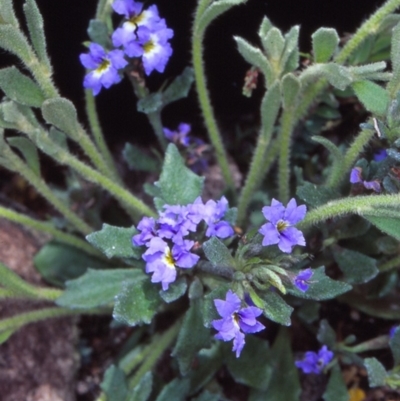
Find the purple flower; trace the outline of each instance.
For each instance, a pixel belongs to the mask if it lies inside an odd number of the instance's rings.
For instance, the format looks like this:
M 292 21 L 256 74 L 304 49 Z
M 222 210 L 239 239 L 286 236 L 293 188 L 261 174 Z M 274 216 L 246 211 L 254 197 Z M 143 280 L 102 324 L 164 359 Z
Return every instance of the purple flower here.
M 306 352 L 303 360 L 295 362 L 296 367 L 302 369 L 305 374 L 313 373 L 320 374 L 323 370 L 326 365 L 332 360 L 333 356 L 333 352 L 329 351 L 325 344 L 318 352 L 318 353 L 310 351 Z
M 262 244 L 264 246 L 277 244 L 281 251 L 287 253 L 291 253 L 293 245 L 305 245 L 305 240 L 302 232 L 293 226 L 303 219 L 306 213 L 306 205 L 297 206 L 296 200 L 294 198 L 289 201 L 286 208 L 285 208 L 282 203 L 272 198 L 271 206 L 265 206 L 262 210 L 264 216 L 269 222 L 262 226 L 259 231 L 264 236 Z
M 380 149 L 380 150 L 375 153 L 374 153 L 373 157 L 374 161 L 379 162 L 387 158 L 387 153 L 386 149 Z
M 188 147 L 190 142 L 188 135 L 191 130 L 191 126 L 189 124 L 185 123 L 180 123 L 177 130 L 173 131 L 167 128 L 163 128 L 163 131 L 166 138 L 172 142 L 179 144 L 185 147 Z
M 380 184 L 377 180 L 369 181 L 363 181 L 362 176 L 362 170 L 360 167 L 356 167 L 351 170 L 350 177 L 350 183 L 355 184 L 362 183 L 363 186 L 367 189 L 372 190 L 376 192 L 380 192 L 381 190 Z
M 222 220 L 225 214 L 228 209 L 228 203 L 227 198 L 223 197 L 217 202 L 211 200 L 207 201 L 204 207 L 203 214 L 203 218 L 206 223 L 208 227 L 206 231 L 206 236 L 209 237 L 215 236 L 222 239 L 227 238 L 233 235 L 234 231 L 230 224 L 226 221 Z
M 389 332 L 389 337 L 392 338 L 393 338 L 394 335 L 396 331 L 396 329 L 400 327 L 400 326 L 392 326 Z
M 87 89 L 92 89 L 94 95 L 97 95 L 100 91 L 102 86 L 108 88 L 114 84 L 121 82 L 121 77 L 118 72 L 118 69 L 124 68 L 128 63 L 124 57 L 124 53 L 120 50 L 113 50 L 107 53 L 102 46 L 96 43 L 91 43 L 89 47 L 89 54 L 80 54 L 80 60 L 84 67 L 92 71 L 85 76 L 83 85 Z
M 242 350 L 245 344 L 245 334 L 250 333 L 255 333 L 262 330 L 266 327 L 255 319 L 262 314 L 262 310 L 254 306 L 249 306 L 245 308 L 241 308 L 241 300 L 236 294 L 229 290 L 226 295 L 226 300 L 215 299 L 214 303 L 217 310 L 222 319 L 213 321 L 212 325 L 218 332 L 215 336 L 215 338 L 223 341 L 229 341 L 233 339 L 233 351 L 236 351 L 236 357 L 239 357 Z
M 181 244 L 175 244 L 171 249 L 165 241 L 158 237 L 154 237 L 149 241 L 147 250 L 142 257 L 146 263 L 146 273 L 153 273 L 151 281 L 155 283 L 161 282 L 164 291 L 168 289 L 170 283 L 175 282 L 177 273 L 176 267 L 185 268 L 190 268 L 194 266 L 199 259 L 199 256 L 189 252 L 194 245 L 193 241 L 184 240 Z
M 155 227 L 156 223 L 154 219 L 149 217 L 143 217 L 139 223 L 137 227 L 137 228 L 140 232 L 140 233 L 132 237 L 132 242 L 135 246 L 139 246 L 146 245 L 152 238 L 156 236 L 156 231 Z
M 307 268 L 299 273 L 295 278 L 294 280 L 294 284 L 300 291 L 305 292 L 309 289 L 309 284 L 308 280 L 312 277 L 313 273 L 312 269 L 311 268 Z

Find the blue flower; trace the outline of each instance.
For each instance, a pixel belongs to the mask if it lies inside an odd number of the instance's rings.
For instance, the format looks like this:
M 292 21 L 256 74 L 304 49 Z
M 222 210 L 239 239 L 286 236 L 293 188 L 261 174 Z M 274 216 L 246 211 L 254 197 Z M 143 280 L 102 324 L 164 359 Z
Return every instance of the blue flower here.
M 300 291 L 305 292 L 309 289 L 309 284 L 308 279 L 309 281 L 313 274 L 313 272 L 311 268 L 307 268 L 299 273 L 295 278 L 294 280 L 294 284 Z
M 374 153 L 373 157 L 374 161 L 379 162 L 387 158 L 387 153 L 386 149 L 380 149 L 380 150 L 375 153 Z
M 362 176 L 362 170 L 360 167 L 356 167 L 351 170 L 350 177 L 350 183 L 355 184 L 361 183 L 366 189 L 369 189 L 379 193 L 381 190 L 380 184 L 377 180 L 369 181 L 363 181 Z
M 233 235 L 234 231 L 229 222 L 222 220 L 224 216 L 228 209 L 228 203 L 227 199 L 223 196 L 217 203 L 213 200 L 208 200 L 204 206 L 203 214 L 203 218 L 207 225 L 206 236 L 209 237 L 215 236 L 222 239 L 227 238 Z
M 303 219 L 306 213 L 306 205 L 297 206 L 296 200 L 294 198 L 289 201 L 286 208 L 285 208 L 282 203 L 272 198 L 271 206 L 265 206 L 262 210 L 264 216 L 269 222 L 262 226 L 259 231 L 264 236 L 262 244 L 264 246 L 277 244 L 281 251 L 287 253 L 291 253 L 293 246 L 298 245 L 305 246 L 305 240 L 302 232 L 293 226 Z
M 152 238 L 156 236 L 156 223 L 154 219 L 154 218 L 147 217 L 143 217 L 139 223 L 137 227 L 137 228 L 140 232 L 140 233 L 132 237 L 132 242 L 135 246 L 139 246 L 146 245 Z
M 222 319 L 213 321 L 212 325 L 218 332 L 215 336 L 215 338 L 223 341 L 229 341 L 233 339 L 233 351 L 236 351 L 236 357 L 239 357 L 242 350 L 245 344 L 245 334 L 250 333 L 255 333 L 262 330 L 266 327 L 255 319 L 262 314 L 262 310 L 254 306 L 241 307 L 241 300 L 236 294 L 229 290 L 226 295 L 226 300 L 215 299 L 214 303 L 217 310 Z
M 333 356 L 333 352 L 329 351 L 325 344 L 318 352 L 318 353 L 310 351 L 306 352 L 303 360 L 295 362 L 296 367 L 300 368 L 303 372 L 307 374 L 311 373 L 320 374 L 328 363 L 332 360 Z
M 190 139 L 188 135 L 191 130 L 191 128 L 190 124 L 184 123 L 180 123 L 177 130 L 173 131 L 169 129 L 164 127 L 163 130 L 165 137 L 169 140 L 174 143 L 179 144 L 185 147 L 188 147 L 190 143 Z
M 80 60 L 84 67 L 92 71 L 85 76 L 83 85 L 87 89 L 92 89 L 94 95 L 97 95 L 100 91 L 102 86 L 108 88 L 114 84 L 120 82 L 121 80 L 118 70 L 124 68 L 128 63 L 124 57 L 124 53 L 120 50 L 112 50 L 107 53 L 102 46 L 96 43 L 91 43 L 89 47 L 89 54 L 80 54 Z

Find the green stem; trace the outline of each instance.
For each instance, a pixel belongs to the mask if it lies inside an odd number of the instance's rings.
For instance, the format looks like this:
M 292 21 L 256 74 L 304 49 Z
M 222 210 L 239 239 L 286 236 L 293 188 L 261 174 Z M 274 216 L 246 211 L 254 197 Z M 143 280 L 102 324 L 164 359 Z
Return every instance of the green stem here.
M 39 288 L 27 282 L 4 265 L 0 262 L 0 283 L 8 290 L 10 290 L 15 297 L 20 297 L 32 299 L 42 299 L 52 301 L 56 299 L 61 295 L 63 291 L 56 289 L 43 288 Z
M 6 143 L 3 143 L 2 149 L 4 157 L 6 157 L 8 163 L 3 165 L 4 167 L 12 170 L 22 175 L 37 191 L 61 213 L 78 231 L 85 235 L 90 233 L 94 230 L 75 213 L 69 209 L 67 205 L 57 197 L 44 181 L 43 178 L 35 174 L 10 148 Z
M 353 36 L 346 44 L 343 48 L 338 54 L 335 58 L 336 63 L 343 64 L 360 45 L 367 37 L 376 33 L 379 28 L 381 23 L 385 17 L 396 10 L 400 5 L 400 0 L 389 0 L 381 7 L 365 22 L 362 25 Z
M 138 213 L 140 215 L 155 216 L 155 212 L 146 205 L 139 199 L 123 188 L 120 185 L 84 163 L 80 161 L 69 153 L 69 152 L 52 141 L 44 131 L 42 131 L 40 137 L 42 144 L 45 144 L 54 151 L 54 156 L 55 160 L 62 164 L 68 165 L 75 170 L 86 179 L 99 185 L 105 189 L 117 199 L 118 199 L 125 208 L 133 217 L 137 217 Z
M 161 147 L 164 151 L 167 147 L 167 141 L 164 134 L 161 116 L 161 110 L 157 110 L 150 113 L 146 113 L 148 119 L 151 125 Z M 133 87 L 135 95 L 139 99 L 145 98 L 150 95 L 149 91 L 144 85 L 144 83 L 138 82 L 134 75 L 128 71 L 127 75 Z
M 180 329 L 182 321 L 178 320 L 170 328 L 160 335 L 157 339 L 153 339 L 153 340 L 149 346 L 151 351 L 147 354 L 146 358 L 143 363 L 132 378 L 129 381 L 129 388 L 134 389 L 140 381 L 144 374 L 151 370 L 164 352 L 171 344 L 177 336 Z
M 361 196 L 345 198 L 329 202 L 308 212 L 304 220 L 297 224 L 297 226 L 301 231 L 311 226 L 325 221 L 328 219 L 334 218 L 350 214 L 356 214 L 361 216 L 366 215 L 375 215 L 377 210 L 383 210 L 386 208 L 398 208 L 400 203 L 400 194 L 394 195 Z
M 192 47 L 192 62 L 194 70 L 196 88 L 197 90 L 200 106 L 208 132 L 210 140 L 215 150 L 216 157 L 221 169 L 222 174 L 228 188 L 234 195 L 235 191 L 235 186 L 233 178 L 229 168 L 228 158 L 222 140 L 214 115 L 209 95 L 207 88 L 206 79 L 203 61 L 203 43 L 206 26 L 201 31 L 198 27 L 199 22 L 204 10 L 209 3 L 206 1 L 200 1 L 195 14 L 195 18 L 193 26 Z
M 87 253 L 99 257 L 103 256 L 101 254 L 85 241 L 73 235 L 65 233 L 55 228 L 52 224 L 45 222 L 39 221 L 22 214 L 18 213 L 14 211 L 0 206 L 0 217 L 7 219 L 16 223 L 24 225 L 36 230 L 43 232 L 52 236 L 56 240 L 74 247 L 79 249 Z
M 278 166 L 278 195 L 281 202 L 285 203 L 289 200 L 290 194 L 290 166 L 291 144 L 291 138 L 294 127 L 297 122 L 295 110 L 289 109 L 282 112 L 281 123 L 279 135 L 280 146 Z
M 86 112 L 88 117 L 89 123 L 95 142 L 106 165 L 109 172 L 109 175 L 121 183 L 121 180 L 117 170 L 112 156 L 105 141 L 104 137 L 99 120 L 94 97 L 91 90 L 85 90 L 85 96 Z
M 15 316 L 1 320 L 0 323 L 0 332 L 6 331 L 10 330 L 15 331 L 27 324 L 44 320 L 51 318 L 55 318 L 72 315 L 83 314 L 101 314 L 105 313 L 105 310 L 99 310 L 95 309 L 91 310 L 82 310 L 71 309 L 56 307 L 51 307 L 19 314 Z
M 338 164 L 336 162 L 335 168 L 333 168 L 330 176 L 327 183 L 327 187 L 334 188 L 338 187 L 354 165 L 358 158 L 361 153 L 376 133 L 372 130 L 363 129 L 357 136 L 353 142 L 349 147 L 343 159 L 342 163 Z
M 389 336 L 387 335 L 382 335 L 377 337 L 359 344 L 354 346 L 347 346 L 343 344 L 338 345 L 339 350 L 344 350 L 353 353 L 359 353 L 368 351 L 384 349 L 388 347 Z
M 400 256 L 397 256 L 390 260 L 379 265 L 378 268 L 380 272 L 386 272 L 391 270 L 396 269 L 400 267 Z

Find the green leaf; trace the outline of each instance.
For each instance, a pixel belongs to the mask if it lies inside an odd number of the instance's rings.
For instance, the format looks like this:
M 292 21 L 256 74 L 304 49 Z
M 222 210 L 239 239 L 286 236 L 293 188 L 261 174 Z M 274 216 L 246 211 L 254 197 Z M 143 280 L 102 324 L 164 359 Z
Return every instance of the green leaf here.
M 358 252 L 338 247 L 336 247 L 333 253 L 334 258 L 342 272 L 344 273 L 345 281 L 351 284 L 360 284 L 365 283 L 377 276 L 378 272 L 375 259 Z
M 148 114 L 161 110 L 163 105 L 162 96 L 162 94 L 158 92 L 154 92 L 156 93 L 151 93 L 145 97 L 141 98 L 137 103 L 137 109 L 138 111 L 143 113 Z
M 159 181 L 154 184 L 160 189 L 162 198 L 161 200 L 164 204 L 175 205 L 186 205 L 193 202 L 202 193 L 204 178 L 198 176 L 185 166 L 184 162 L 175 145 L 169 143 L 165 156 L 164 163 Z
M 352 85 L 353 90 L 360 101 L 368 111 L 378 116 L 384 116 L 388 108 L 389 102 L 389 95 L 387 91 L 382 87 L 375 83 L 368 80 L 364 80 L 362 81 L 354 82 Z
M 0 345 L 6 342 L 16 330 L 15 329 L 12 329 L 8 330 L 0 331 Z
M 391 42 L 391 60 L 392 64 L 393 76 L 391 80 L 388 85 L 388 89 L 394 99 L 399 89 L 400 81 L 400 23 L 394 27 L 392 31 Z
M 259 390 L 266 390 L 270 382 L 272 374 L 272 368 L 270 364 L 270 359 L 268 342 L 260 339 L 251 335 L 247 335 L 245 340 L 246 342 L 239 358 L 229 349 L 226 359 L 226 365 L 235 382 L 240 383 Z M 231 348 L 231 344 L 229 344 L 229 348 Z
M 262 42 L 263 43 L 269 31 L 273 26 L 269 19 L 265 16 L 264 16 L 258 32 L 258 34 Z
M 19 27 L 19 24 L 13 8 L 13 0 L 2 0 L 0 4 L 0 24 L 9 24 L 17 28 Z
M 389 345 L 391 349 L 394 361 L 394 366 L 398 366 L 400 363 L 400 327 L 398 326 L 395 330 L 393 335 L 390 339 L 389 341 Z
M 211 345 L 210 338 L 210 330 L 204 327 L 203 322 L 202 310 L 203 308 L 203 301 L 199 299 L 192 301 L 189 309 L 186 313 L 180 330 L 174 350 L 172 351 L 172 355 L 177 358 L 180 372 L 183 376 L 187 374 L 191 368 L 192 363 L 200 349 L 209 347 Z
M 243 4 L 247 2 L 247 0 L 219 0 L 215 1 L 208 6 L 203 13 L 198 23 L 194 28 L 196 33 L 203 34 L 205 30 L 212 21 L 227 11 L 234 6 L 237 5 Z
M 17 148 L 22 154 L 26 162 L 32 171 L 38 176 L 40 176 L 40 165 L 38 152 L 36 147 L 27 137 L 14 137 L 8 138 L 7 142 L 8 142 L 10 146 Z
M 121 401 L 125 401 L 128 393 L 128 388 L 125 376 L 122 370 L 115 366 L 116 365 L 112 365 L 105 371 L 104 378 L 100 386 L 104 392 L 109 400 Z
M 47 54 L 46 47 L 46 42 L 44 32 L 44 27 L 42 15 L 41 15 L 36 3 L 34 0 L 27 0 L 23 7 L 26 19 L 30 37 L 31 42 L 39 59 L 42 64 L 46 66 L 49 72 L 51 71 L 51 66 L 50 61 Z
M 285 40 L 280 30 L 276 27 L 272 27 L 268 32 L 264 41 L 263 42 L 264 49 L 267 56 L 269 60 L 273 62 L 274 64 L 279 61 L 282 55 L 285 45 Z
M 130 326 L 134 326 L 143 323 L 150 324 L 153 317 L 156 313 L 161 301 L 156 284 L 150 282 L 148 276 L 144 276 L 133 283 L 123 283 L 122 290 L 116 297 L 113 315 L 114 319 Z
M 296 193 L 298 197 L 305 201 L 307 205 L 313 208 L 320 206 L 338 197 L 338 194 L 333 190 L 329 188 L 318 186 L 309 182 L 305 182 L 302 186 L 298 187 Z
M 298 45 L 300 26 L 293 26 L 287 34 L 285 34 L 285 46 L 281 58 L 280 65 L 281 63 L 282 73 L 284 74 L 298 69 L 299 65 L 299 45 Z
M 212 264 L 213 266 L 234 267 L 235 265 L 235 261 L 231 254 L 229 250 L 224 244 L 223 242 L 216 237 L 212 237 L 204 243 L 202 247 L 206 257 Z
M 335 365 L 331 370 L 330 376 L 325 393 L 323 395 L 324 401 L 349 401 L 349 394 L 340 369 L 338 365 Z
M 26 38 L 23 34 L 17 27 L 10 25 L 6 25 L 0 24 L 0 47 L 6 50 L 20 58 L 24 63 L 25 65 L 29 65 L 32 59 L 33 53 L 31 48 Z
M 16 102 L 27 106 L 36 107 L 40 107 L 45 99 L 43 94 L 40 88 L 32 79 L 21 73 L 15 66 L 6 68 L 0 70 L 0 89 L 4 92 L 7 97 Z
M 65 133 L 72 138 L 76 138 L 76 133 L 78 132 L 78 128 L 77 113 L 74 105 L 68 100 L 64 98 L 59 97 L 46 100 L 42 106 L 42 112 L 43 116 L 47 123 L 54 125 L 57 128 Z
M 344 90 L 353 82 L 353 78 L 347 68 L 343 66 L 333 63 L 330 63 L 321 65 L 321 70 L 323 74 L 328 80 L 331 85 L 340 90 Z
M 299 92 L 300 92 L 301 86 L 300 80 L 292 73 L 287 73 L 281 81 L 281 89 L 282 93 L 283 105 L 285 109 L 289 109 L 296 106 Z
M 192 67 L 186 67 L 182 73 L 182 74 L 176 77 L 163 93 L 163 105 L 164 107 L 169 104 L 180 99 L 187 97 L 187 96 L 192 85 L 194 80 L 194 72 Z
M 386 369 L 384 367 L 376 358 L 368 358 L 364 359 L 364 364 L 367 370 L 368 375 L 368 379 L 370 387 L 376 387 L 385 385 L 385 382 L 387 375 Z
M 213 394 L 206 390 L 202 393 L 197 397 L 192 401 L 218 401 L 220 400 L 220 396 L 217 394 Z
M 56 303 L 60 306 L 71 308 L 81 308 L 88 309 L 113 304 L 115 298 L 121 290 L 123 283 L 131 283 L 138 279 L 144 280 L 145 275 L 140 269 L 114 269 L 96 270 L 88 269 L 86 273 L 76 279 L 67 281 L 66 284 L 66 289 L 61 296 L 57 299 Z
M 130 169 L 138 171 L 152 172 L 156 172 L 160 170 L 160 166 L 159 162 L 148 154 L 144 152 L 138 147 L 129 143 L 126 143 L 123 150 L 122 154 L 124 159 L 127 163 Z
M 132 241 L 132 236 L 138 233 L 135 227 L 125 228 L 112 226 L 104 223 L 101 230 L 90 234 L 86 236 L 86 240 L 92 245 L 106 255 L 109 259 L 113 257 L 139 259 L 143 253 L 143 249 L 141 247 L 133 246 Z
M 400 220 L 398 219 L 382 217 L 363 215 L 363 217 L 383 232 L 390 235 L 400 241 Z
M 267 291 L 260 295 L 263 302 L 263 314 L 269 319 L 283 325 L 287 326 L 291 326 L 291 316 L 293 308 L 284 301 L 281 296 L 276 293 L 271 291 Z
M 89 267 L 95 269 L 103 269 L 109 267 L 106 263 L 74 247 L 52 241 L 43 246 L 34 258 L 34 262 L 35 266 L 44 279 L 53 284 L 63 286 L 65 281 L 74 279 L 84 274 Z
M 314 57 L 314 61 L 317 63 L 323 63 L 328 62 L 335 52 L 339 43 L 340 39 L 335 29 L 322 27 L 312 34 L 312 45 Z
M 272 376 L 269 381 L 269 387 L 264 391 L 257 391 L 253 390 L 250 395 L 249 401 L 289 401 L 299 400 L 301 389 L 297 371 L 291 349 L 290 338 L 287 328 L 281 327 L 277 335 L 274 343 L 269 354 L 268 361 L 272 371 Z
M 108 48 L 112 47 L 111 45 L 110 34 L 109 36 L 107 25 L 103 21 L 95 19 L 93 19 L 89 21 L 89 25 L 87 31 L 88 35 L 92 42 L 100 44 L 103 47 L 107 49 Z
M 313 141 L 318 143 L 324 146 L 330 153 L 334 161 L 334 163 L 338 164 L 343 163 L 344 157 L 344 156 L 342 152 L 333 142 L 328 139 L 318 135 L 316 135 L 311 138 Z
M 203 312 L 204 326 L 208 328 L 212 327 L 212 321 L 221 318 L 216 309 L 214 303 L 214 299 L 220 299 L 225 300 L 227 291 L 229 290 L 229 285 L 221 285 L 213 290 L 204 297 Z
M 327 347 L 331 349 L 335 347 L 336 341 L 336 334 L 335 332 L 329 324 L 329 323 L 326 319 L 322 319 L 319 326 L 317 337 L 318 341 L 322 344 L 327 345 Z
M 247 62 L 252 65 L 258 68 L 262 71 L 265 76 L 268 83 L 268 86 L 272 84 L 273 75 L 272 70 L 270 64 L 268 60 L 261 50 L 251 45 L 247 41 L 240 37 L 234 37 L 238 47 L 238 51 Z
M 353 288 L 350 284 L 332 279 L 325 275 L 325 268 L 326 267 L 322 266 L 316 269 L 313 269 L 313 276 L 311 277 L 308 290 L 306 292 L 302 292 L 294 286 L 291 288 L 287 287 L 288 293 L 301 298 L 319 300 L 326 300 L 335 298 L 340 295 L 351 290 Z
M 152 391 L 153 385 L 153 377 L 151 371 L 149 371 L 144 374 L 141 379 L 137 386 L 135 386 L 128 396 L 126 401 L 147 401 L 149 398 Z
M 156 399 L 156 401 L 185 401 L 190 389 L 190 381 L 186 379 L 176 378 L 164 386 L 162 390 Z
M 186 293 L 187 287 L 187 281 L 185 277 L 180 277 L 174 282 L 170 284 L 168 289 L 166 291 L 162 290 L 159 291 L 159 294 L 163 300 L 167 303 L 171 303 L 178 299 Z

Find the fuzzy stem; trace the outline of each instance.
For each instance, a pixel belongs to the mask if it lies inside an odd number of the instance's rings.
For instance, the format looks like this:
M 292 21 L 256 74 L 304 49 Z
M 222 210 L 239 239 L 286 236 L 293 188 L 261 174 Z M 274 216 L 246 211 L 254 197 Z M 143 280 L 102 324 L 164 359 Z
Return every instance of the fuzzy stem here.
M 340 344 L 338 348 L 340 350 L 344 350 L 353 353 L 359 353 L 368 351 L 384 349 L 388 347 L 389 338 L 390 337 L 386 335 L 382 335 L 375 338 L 371 339 L 354 346 L 347 346 L 343 344 Z
M 235 192 L 235 184 L 229 168 L 228 158 L 223 144 L 221 135 L 218 129 L 207 88 L 206 78 L 203 61 L 203 41 L 205 32 L 205 28 L 201 30 L 198 27 L 199 21 L 208 3 L 209 2 L 203 0 L 199 2 L 196 12 L 193 26 L 192 47 L 192 62 L 194 70 L 195 82 L 201 109 L 210 140 L 215 150 L 216 157 L 226 184 L 228 189 L 234 194 Z
M 388 261 L 383 263 L 378 266 L 379 271 L 382 272 L 386 272 L 400 267 L 400 256 L 396 256 Z
M 345 198 L 329 202 L 308 212 L 305 217 L 304 220 L 297 224 L 298 229 L 303 230 L 311 226 L 325 221 L 328 219 L 334 218 L 350 214 L 356 214 L 361 216 L 366 215 L 376 215 L 376 211 L 393 208 L 398 208 L 400 203 L 400 194 L 394 195 L 361 196 Z
M 1 263 L 0 264 L 0 281 L 1 285 L 11 292 L 12 297 L 22 298 L 37 299 L 42 299 L 52 301 L 58 298 L 64 292 L 57 289 L 43 288 L 39 288 L 29 283 L 24 280 L 10 269 Z
M 385 17 L 396 10 L 400 5 L 400 0 L 389 0 L 381 7 L 365 22 L 361 26 L 338 54 L 335 58 L 336 63 L 343 64 L 360 45 L 367 37 L 376 33 L 381 23 Z
M 97 251 L 93 247 L 83 240 L 73 235 L 65 233 L 57 229 L 51 224 L 34 219 L 27 216 L 6 208 L 0 206 L 0 217 L 1 217 L 19 224 L 21 224 L 31 228 L 45 233 L 53 236 L 56 240 L 79 249 L 89 254 L 93 255 L 97 257 L 102 257 L 102 254 Z
M 179 331 L 181 327 L 182 321 L 178 320 L 167 330 L 159 336 L 154 337 L 153 341 L 149 344 L 150 352 L 146 353 L 146 358 L 143 363 L 137 371 L 135 375 L 129 380 L 129 388 L 133 389 L 137 386 L 144 374 L 151 370 L 164 352 L 171 344 L 177 336 Z
M 5 167 L 20 174 L 49 202 L 80 232 L 85 235 L 90 233 L 94 230 L 75 213 L 69 209 L 67 205 L 57 197 L 41 177 L 37 175 L 11 150 L 9 146 L 3 143 L 2 149 L 3 155 L 7 160 L 8 163 L 2 165 Z
M 36 322 L 50 318 L 55 318 L 72 315 L 83 314 L 101 314 L 105 313 L 105 310 L 100 310 L 96 309 L 90 310 L 78 310 L 56 307 L 51 307 L 19 314 L 15 316 L 1 320 L 0 323 L 0 332 L 12 330 L 13 332 L 17 330 L 23 326 L 31 323 Z
M 278 166 L 278 197 L 281 202 L 285 203 L 289 200 L 290 194 L 290 165 L 291 143 L 291 137 L 294 127 L 297 122 L 295 110 L 289 109 L 283 111 L 281 119 L 281 126 L 279 134 L 280 148 Z
M 335 168 L 333 168 L 330 176 L 326 185 L 331 188 L 335 188 L 339 186 L 354 164 L 365 147 L 376 133 L 372 130 L 363 129 L 357 136 L 354 141 L 349 147 L 343 159 L 343 162 L 339 164 L 336 163 Z

